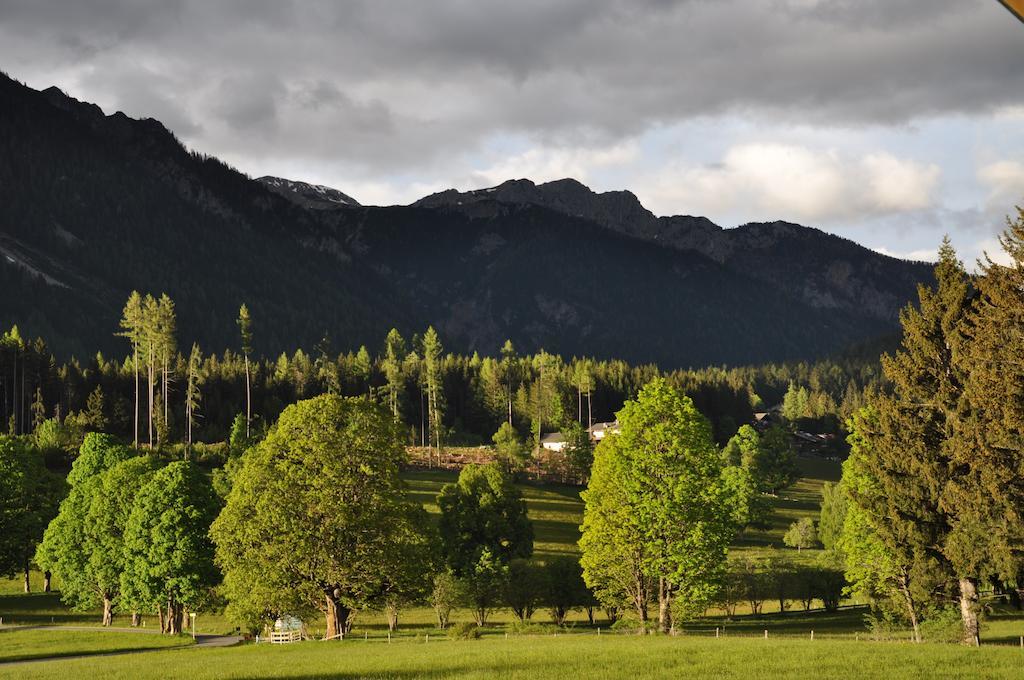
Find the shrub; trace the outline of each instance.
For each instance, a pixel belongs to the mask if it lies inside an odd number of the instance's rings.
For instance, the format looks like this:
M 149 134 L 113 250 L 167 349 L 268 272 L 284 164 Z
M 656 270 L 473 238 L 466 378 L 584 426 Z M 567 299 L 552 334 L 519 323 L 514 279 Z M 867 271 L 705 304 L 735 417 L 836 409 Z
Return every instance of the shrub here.
M 447 631 L 447 635 L 450 639 L 461 640 L 466 640 L 479 639 L 481 635 L 479 627 L 473 622 L 460 622 L 451 624 Z
M 960 611 L 954 607 L 947 607 L 930 614 L 920 625 L 920 630 L 923 641 L 957 643 L 963 638 L 963 626 Z

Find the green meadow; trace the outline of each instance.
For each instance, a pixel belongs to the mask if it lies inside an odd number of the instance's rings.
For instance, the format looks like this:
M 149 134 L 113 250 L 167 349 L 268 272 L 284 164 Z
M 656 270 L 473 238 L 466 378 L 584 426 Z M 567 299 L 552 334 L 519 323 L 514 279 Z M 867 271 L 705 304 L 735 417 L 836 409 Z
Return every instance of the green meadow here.
M 529 627 L 517 627 L 507 609 L 495 612 L 480 640 L 454 641 L 436 627 L 433 611 L 425 606 L 401 611 L 399 633 L 389 639 L 384 614 L 373 610 L 359 613 L 350 639 L 344 642 L 309 642 L 280 646 L 247 644 L 226 648 L 165 650 L 152 648 L 191 646 L 191 638 L 111 631 L 65 631 L 48 628 L 49 624 L 97 626 L 99 612 L 73 612 L 60 603 L 58 593 L 21 593 L 21 580 L 0 581 L 0 612 L 5 624 L 31 624 L 32 629 L 6 629 L 0 632 L 0 677 L 51 678 L 105 677 L 118 678 L 164 678 L 173 667 L 175 677 L 203 678 L 320 677 L 382 678 L 509 677 L 551 678 L 674 677 L 748 677 L 755 671 L 761 676 L 891 678 L 1024 677 L 1024 650 L 1018 646 L 1024 623 L 1019 613 L 997 610 L 990 613 L 983 634 L 989 645 L 978 650 L 936 643 L 911 645 L 899 631 L 887 641 L 874 641 L 864 623 L 865 608 L 849 603 L 835 613 L 821 610 L 778 612 L 776 603 L 767 602 L 761 616 L 740 615 L 730 620 L 712 609 L 704 618 L 685 624 L 677 637 L 643 636 L 611 630 L 600 611 L 592 627 L 583 611 L 574 612 L 566 628 L 554 628 L 544 611 L 538 611 Z M 798 561 L 813 561 L 820 551 L 783 549 L 782 534 L 796 518 L 817 515 L 822 483 L 839 478 L 839 465 L 813 458 L 801 458 L 802 479 L 776 499 L 768 530 L 744 532 L 730 553 L 733 559 L 777 549 Z M 560 554 L 575 554 L 583 508 L 577 487 L 521 483 L 535 531 L 535 558 L 541 559 Z M 412 496 L 436 516 L 435 498 L 442 485 L 457 478 L 455 472 L 411 471 L 404 474 Z M 218 613 L 200 613 L 195 627 L 198 633 L 228 634 L 235 626 Z M 143 649 L 132 653 L 81 659 L 61 659 L 6 665 L 17 659 L 103 654 Z M 468 621 L 470 613 L 455 611 L 453 621 Z M 307 623 L 315 635 L 323 623 L 314 619 Z M 128 616 L 119 616 L 114 626 L 128 626 Z M 33 589 L 41 588 L 41 576 L 33 573 Z M 148 629 L 156 622 L 144 617 Z

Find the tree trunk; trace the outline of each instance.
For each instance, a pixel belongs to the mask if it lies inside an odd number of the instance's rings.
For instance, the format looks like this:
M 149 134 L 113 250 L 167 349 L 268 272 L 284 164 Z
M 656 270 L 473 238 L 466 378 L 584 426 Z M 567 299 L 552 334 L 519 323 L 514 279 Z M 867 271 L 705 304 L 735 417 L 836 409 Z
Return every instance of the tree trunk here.
M 351 610 L 343 606 L 332 593 L 325 593 L 325 639 L 343 639 L 350 628 L 350 618 Z
M 157 608 L 157 612 L 160 631 L 161 633 L 165 633 L 167 630 L 167 626 L 164 614 L 163 608 L 158 606 Z
M 980 633 L 978 612 L 979 608 L 979 600 L 977 580 L 972 578 L 960 578 L 959 582 L 960 590 L 960 607 L 964 630 L 963 643 L 974 646 L 980 646 Z
M 167 605 L 166 624 L 166 633 L 173 635 L 180 634 L 183 630 L 182 625 L 183 623 L 184 609 L 182 604 L 172 597 L 168 599 Z
M 389 603 L 386 607 L 386 611 L 388 630 L 393 633 L 397 630 L 399 611 L 397 604 Z
M 669 633 L 672 626 L 671 605 L 671 591 L 668 582 L 663 578 L 659 578 L 659 631 L 665 634 Z
M 917 608 L 913 600 L 909 587 L 909 577 L 905 576 L 900 578 L 899 587 L 905 601 L 912 626 L 913 636 L 914 642 L 919 643 L 922 641 L 917 612 Z
M 131 627 L 138 627 L 140 624 L 140 614 L 137 612 L 132 612 L 131 617 Z
M 102 625 L 109 628 L 113 623 L 113 602 L 111 597 L 105 594 L 103 597 Z
M 26 561 L 24 565 L 23 573 L 24 589 L 24 593 L 30 593 L 30 570 L 29 563 Z
M 586 606 L 585 609 L 588 619 L 589 625 L 593 626 L 595 622 L 594 607 L 592 606 Z
M 476 607 L 474 610 L 474 620 L 478 627 L 482 627 L 486 625 L 487 617 L 487 609 L 484 607 Z
M 140 393 L 140 384 L 138 360 L 138 348 L 137 343 L 133 345 L 135 386 L 134 422 L 134 446 L 137 450 L 139 446 L 139 425 Z
M 248 354 L 245 354 L 245 361 L 246 387 L 246 434 L 247 440 L 250 436 L 251 412 L 250 370 Z
M 44 577 L 43 592 L 47 593 L 51 592 L 51 584 L 52 576 L 51 572 L 47 570 L 48 571 L 44 571 Z
M 151 347 L 149 354 L 149 362 L 147 375 L 148 381 L 147 385 L 148 393 L 148 436 L 149 448 L 152 449 L 153 445 L 153 429 L 154 373 L 154 360 L 153 351 Z

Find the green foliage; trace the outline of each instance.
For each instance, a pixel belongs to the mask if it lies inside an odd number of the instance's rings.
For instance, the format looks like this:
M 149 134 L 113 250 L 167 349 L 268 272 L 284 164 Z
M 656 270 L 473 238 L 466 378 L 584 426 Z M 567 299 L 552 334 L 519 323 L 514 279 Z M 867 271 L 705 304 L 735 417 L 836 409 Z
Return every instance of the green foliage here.
M 511 560 L 509 565 L 508 576 L 504 591 L 504 602 L 512 611 L 518 622 L 522 622 L 530 620 L 535 610 L 542 602 L 547 594 L 546 572 L 537 564 L 526 559 L 518 558 Z
M 594 457 L 594 447 L 588 431 L 580 424 L 575 421 L 562 428 L 562 432 L 565 439 L 565 445 L 562 452 L 565 457 L 570 478 L 579 483 L 585 483 L 589 479 Z
M 825 482 L 822 488 L 822 503 L 818 526 L 818 537 L 826 551 L 835 551 L 838 546 L 838 542 L 843 531 L 843 527 L 847 513 L 848 500 L 843 485 L 839 483 Z
M 580 564 L 576 558 L 567 556 L 555 556 L 544 565 L 542 582 L 544 587 L 543 602 L 548 608 L 552 620 L 556 625 L 563 626 L 569 612 L 585 605 L 590 601 L 590 593 L 584 581 Z
M 461 604 L 465 601 L 464 584 L 449 570 L 444 570 L 434 576 L 433 581 L 433 587 L 429 599 L 430 604 L 434 610 L 437 618 L 439 628 L 443 630 L 449 626 L 451 613 Z
M 232 424 L 229 436 L 229 448 L 232 456 L 240 456 L 251 444 L 247 430 L 247 420 L 244 413 L 238 413 L 235 417 Z
M 443 553 L 449 566 L 457 575 L 467 577 L 476 571 L 484 552 L 489 553 L 489 558 L 505 566 L 515 557 L 529 557 L 533 550 L 533 529 L 526 515 L 526 505 L 519 490 L 514 486 L 509 475 L 497 464 L 471 465 L 462 468 L 457 484 L 444 485 L 437 500 L 441 513 L 439 526 Z
M 27 573 L 37 543 L 41 538 L 50 520 L 56 515 L 58 504 L 64 493 L 64 485 L 60 478 L 46 470 L 41 453 L 31 445 L 27 437 L 0 436 L 0 575 L 7 576 L 22 571 Z
M 813 547 L 819 542 L 814 520 L 809 517 L 803 517 L 798 520 L 793 522 L 783 537 L 783 541 L 787 546 L 796 548 L 800 550 Z
M 430 569 L 428 524 L 421 508 L 408 503 L 398 472 L 405 457 L 401 432 L 388 411 L 366 399 L 325 395 L 289 406 L 264 440 L 244 455 L 241 469 L 234 475 L 226 506 L 210 530 L 217 545 L 217 562 L 223 568 L 229 616 L 251 627 L 284 613 L 304 614 L 326 606 L 328 630 L 331 635 L 347 632 L 353 612 L 382 603 L 385 593 L 414 596 L 428 587 Z
M 169 632 L 180 632 L 183 607 L 197 612 L 210 602 L 212 588 L 218 583 L 219 575 L 213 561 L 214 547 L 209 537 L 210 527 L 219 510 L 219 502 L 204 473 L 191 462 L 177 460 L 154 473 L 138 492 L 124 530 L 125 568 L 121 575 L 121 591 L 126 605 L 141 610 L 150 610 L 167 604 L 169 616 L 174 620 Z
M 757 462 L 750 466 L 762 492 L 775 494 L 793 484 L 799 476 L 799 472 L 796 462 L 796 457 L 790 433 L 778 425 L 768 429 L 761 438 L 758 453 Z
M 636 401 L 628 402 L 618 414 L 622 432 L 605 438 L 598 447 L 591 486 L 584 495 L 586 506 L 581 544 L 585 580 L 606 604 L 612 591 L 609 584 L 617 582 L 619 594 L 628 594 L 642 619 L 646 612 L 644 581 L 658 579 L 669 585 L 661 590 L 661 598 L 676 597 L 688 606 L 699 606 L 711 600 L 723 570 L 727 546 L 738 530 L 739 509 L 734 486 L 724 474 L 720 457 L 712 439 L 710 425 L 696 409 L 690 399 L 658 378 L 641 389 Z M 614 526 L 607 520 L 625 515 L 633 518 Z M 667 630 L 669 622 L 662 620 L 662 629 Z M 611 463 L 603 469 L 602 457 Z
M 636 501 L 630 491 L 626 476 L 631 472 L 627 456 L 620 449 L 619 436 L 607 436 L 596 447 L 590 483 L 581 496 L 585 504 L 581 538 L 579 544 L 582 553 L 581 562 L 585 581 L 605 607 L 619 607 L 635 611 L 637 617 L 646 621 L 648 604 L 653 586 L 651 577 L 646 569 L 648 555 L 650 548 L 645 539 L 645 530 L 632 506 Z
M 447 635 L 450 639 L 457 640 L 475 640 L 481 637 L 480 627 L 475 622 L 459 622 L 451 625 L 448 629 Z
M 501 602 L 501 597 L 507 586 L 509 575 L 509 565 L 491 552 L 489 548 L 480 549 L 476 562 L 465 569 L 462 578 L 465 602 L 473 611 L 477 626 L 486 625 L 488 615 Z
M 109 435 L 91 433 L 86 436 L 67 478 L 70 488 L 68 495 L 60 504 L 59 512 L 46 529 L 35 558 L 41 568 L 51 571 L 61 583 L 61 597 L 64 602 L 79 610 L 104 606 L 103 624 L 109 625 L 113 607 L 121 591 L 121 578 L 125 565 L 123 538 L 127 525 L 127 517 L 133 506 L 135 496 L 153 465 L 150 461 L 136 463 L 136 454 Z
M 509 474 L 514 474 L 524 469 L 530 460 L 530 450 L 512 425 L 507 422 L 503 422 L 492 438 L 495 445 L 495 457 L 505 468 Z

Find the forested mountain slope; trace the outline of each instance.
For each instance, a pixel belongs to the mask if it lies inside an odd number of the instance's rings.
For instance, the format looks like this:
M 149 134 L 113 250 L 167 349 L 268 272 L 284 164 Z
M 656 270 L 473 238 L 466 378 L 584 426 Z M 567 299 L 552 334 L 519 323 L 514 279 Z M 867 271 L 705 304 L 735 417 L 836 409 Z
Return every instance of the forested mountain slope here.
M 575 203 L 493 197 L 466 202 L 441 194 L 409 207 L 342 206 L 336 209 L 309 209 L 209 157 L 187 151 L 159 122 L 103 112 L 53 89 L 39 92 L 0 76 L 0 324 L 18 323 L 26 334 L 44 336 L 61 354 L 126 351 L 125 343 L 114 336 L 121 307 L 130 290 L 168 293 L 177 303 L 181 344 L 196 340 L 213 350 L 236 345 L 238 305 L 247 302 L 255 319 L 257 352 L 266 355 L 313 345 L 327 334 L 336 350 L 378 345 L 392 325 L 409 335 L 434 323 L 449 348 L 493 354 L 507 337 L 522 350 L 612 356 L 669 367 L 814 357 L 886 333 L 894 327 L 896 309 L 912 296 L 914 282 L 928 276 L 926 267 L 881 256 L 842 239 L 786 223 L 721 230 L 702 218 L 652 218 L 628 192 L 617 192 L 618 209 L 588 202 L 589 189 L 567 180 Z

